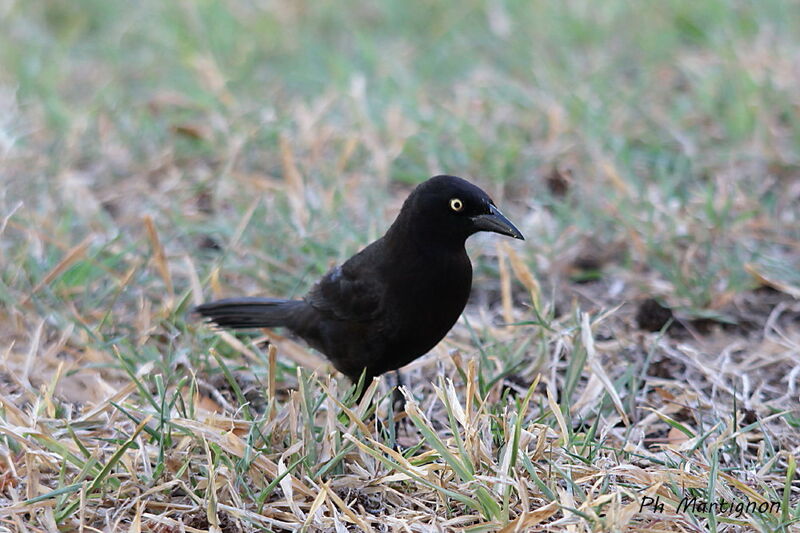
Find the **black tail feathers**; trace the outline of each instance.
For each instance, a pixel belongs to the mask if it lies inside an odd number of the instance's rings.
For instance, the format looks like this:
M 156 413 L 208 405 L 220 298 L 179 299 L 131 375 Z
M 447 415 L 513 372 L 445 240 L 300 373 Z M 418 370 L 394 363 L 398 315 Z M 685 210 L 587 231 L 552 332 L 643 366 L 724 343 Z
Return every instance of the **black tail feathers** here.
M 216 324 L 223 327 L 237 329 L 267 327 L 285 327 L 292 328 L 296 311 L 306 305 L 304 301 L 268 298 L 244 297 L 224 299 L 205 303 L 194 308 L 194 312 L 199 314 Z

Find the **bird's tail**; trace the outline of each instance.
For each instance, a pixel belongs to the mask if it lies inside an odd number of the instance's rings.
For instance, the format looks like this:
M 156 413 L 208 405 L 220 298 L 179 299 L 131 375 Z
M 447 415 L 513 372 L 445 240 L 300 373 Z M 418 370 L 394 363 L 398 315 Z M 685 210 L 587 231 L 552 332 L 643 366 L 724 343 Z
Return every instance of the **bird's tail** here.
M 216 324 L 223 327 L 235 329 L 267 327 L 292 327 L 293 321 L 296 311 L 306 305 L 304 301 L 267 298 L 243 297 L 224 299 L 205 303 L 194 308 L 194 312 L 199 314 Z

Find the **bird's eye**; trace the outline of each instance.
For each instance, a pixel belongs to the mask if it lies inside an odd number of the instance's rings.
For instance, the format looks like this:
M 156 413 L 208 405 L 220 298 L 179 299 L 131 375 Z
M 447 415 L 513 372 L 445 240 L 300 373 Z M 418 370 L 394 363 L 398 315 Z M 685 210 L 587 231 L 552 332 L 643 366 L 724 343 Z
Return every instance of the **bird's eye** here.
M 450 200 L 449 204 L 452 210 L 456 212 L 460 212 L 463 209 L 464 205 L 462 201 L 458 198 L 454 198 Z

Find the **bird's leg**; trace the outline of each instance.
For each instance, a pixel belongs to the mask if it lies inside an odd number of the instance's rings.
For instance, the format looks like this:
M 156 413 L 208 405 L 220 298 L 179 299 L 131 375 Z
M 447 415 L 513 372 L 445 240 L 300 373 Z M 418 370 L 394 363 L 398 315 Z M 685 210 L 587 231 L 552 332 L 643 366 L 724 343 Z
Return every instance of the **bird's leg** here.
M 404 425 L 397 419 L 403 420 L 408 418 L 397 413 L 404 413 L 405 405 L 405 400 L 403 395 L 399 389 L 403 385 L 401 376 L 399 371 L 393 371 L 394 379 L 394 383 L 385 418 L 376 415 L 376 422 L 380 431 L 384 433 L 389 445 L 399 451 L 402 451 L 402 447 L 397 441 L 397 430 L 400 425 Z
M 353 387 L 351 399 L 353 405 L 358 405 L 363 398 L 369 386 L 372 382 L 374 375 L 368 374 L 366 368 L 359 374 L 353 374 L 355 375 L 347 374 Z
M 398 370 L 393 372 L 395 377 L 395 386 L 392 397 L 392 412 L 399 414 L 394 416 L 393 424 L 395 429 L 395 434 L 398 428 L 405 430 L 406 434 L 409 434 L 409 430 L 411 426 L 409 418 L 405 414 L 405 409 L 406 401 L 405 397 L 399 389 L 404 386 L 401 372 Z
M 395 379 L 395 387 L 393 393 L 393 405 L 396 412 L 405 411 L 405 398 L 400 390 L 400 388 L 404 385 L 403 383 L 402 376 L 399 370 L 393 372 Z

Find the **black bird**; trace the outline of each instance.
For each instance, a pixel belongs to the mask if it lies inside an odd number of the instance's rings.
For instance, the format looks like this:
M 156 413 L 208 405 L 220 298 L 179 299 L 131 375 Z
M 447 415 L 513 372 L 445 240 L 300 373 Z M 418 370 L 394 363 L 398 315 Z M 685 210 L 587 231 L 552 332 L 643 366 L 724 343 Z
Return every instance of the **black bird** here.
M 219 326 L 231 328 L 285 327 L 325 355 L 339 371 L 356 384 L 364 372 L 368 384 L 375 376 L 401 367 L 429 351 L 443 338 L 455 323 L 466 305 L 471 289 L 472 267 L 465 249 L 465 240 L 474 233 L 488 231 L 522 239 L 523 235 L 497 208 L 492 200 L 483 190 L 459 177 L 440 175 L 419 184 L 405 201 L 399 214 L 385 235 L 322 277 L 302 300 L 248 297 L 224 299 L 202 304 L 194 310 Z

